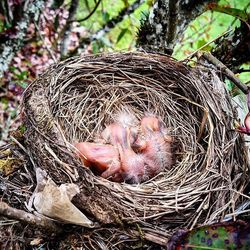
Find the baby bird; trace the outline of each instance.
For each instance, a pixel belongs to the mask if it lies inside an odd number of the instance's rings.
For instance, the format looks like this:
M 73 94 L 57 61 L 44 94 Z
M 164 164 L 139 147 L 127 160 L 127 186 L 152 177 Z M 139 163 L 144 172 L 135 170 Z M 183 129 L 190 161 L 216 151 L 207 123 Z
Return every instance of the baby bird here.
M 123 137 L 127 135 L 126 134 L 125 129 L 128 128 L 130 129 L 130 136 L 129 140 L 131 144 L 135 144 L 134 143 L 137 139 L 137 133 L 138 135 L 137 127 L 138 123 L 139 123 L 135 116 L 124 111 L 119 113 L 115 116 L 115 122 L 106 127 L 102 133 L 101 134 L 102 140 L 103 138 L 106 143 L 109 143 L 113 145 L 117 145 L 119 143 L 121 144 L 126 143 L 126 139 Z
M 158 118 L 154 116 L 146 116 L 142 118 L 141 123 L 141 127 L 142 131 L 144 134 L 149 131 L 154 132 L 152 131 L 157 131 L 157 132 L 161 131 L 162 127 L 162 124 Z
M 118 144 L 122 144 L 122 145 L 127 143 L 127 135 L 126 128 L 121 125 L 118 123 L 113 123 L 109 125 L 108 125 L 101 134 L 102 138 L 108 143 L 113 144 L 111 145 L 117 146 Z M 136 138 L 132 137 L 128 139 L 130 142 L 134 142 Z
M 109 179 L 116 182 L 120 182 L 124 181 L 131 184 L 137 184 L 148 180 L 153 177 L 166 168 L 169 169 L 173 163 L 172 148 L 171 150 L 172 137 L 164 135 L 164 126 L 156 116 L 146 116 L 141 120 L 140 127 L 141 133 L 138 139 L 138 124 L 136 120 L 132 120 L 129 114 L 123 113 L 115 122 L 107 126 L 101 134 L 101 139 L 104 144 L 87 142 L 76 143 L 74 146 L 78 149 L 78 155 L 81 159 L 84 165 L 91 168 L 96 174 L 100 175 L 104 178 Z
M 84 165 L 91 168 L 96 174 L 101 174 L 102 177 L 106 178 L 113 175 L 113 174 L 118 172 L 120 169 L 119 153 L 118 151 L 114 146 L 110 145 L 106 145 L 88 142 L 80 142 L 82 143 L 77 143 L 73 145 L 78 149 L 78 155 L 81 159 Z
M 101 177 L 107 178 L 111 177 L 111 180 L 116 181 L 123 180 L 129 183 L 140 183 L 144 177 L 143 176 L 145 172 L 144 169 L 144 161 L 142 155 L 135 153 L 130 145 L 135 142 L 136 138 L 134 135 L 131 135 L 131 131 L 129 127 L 125 128 L 121 124 L 113 123 L 104 130 L 102 134 L 103 138 L 113 145 L 118 148 L 121 164 L 120 169 L 117 169 L 117 172 L 111 171 L 113 172 L 106 171 Z
M 164 135 L 164 128 L 162 124 L 158 118 L 154 116 L 145 116 L 141 122 L 141 130 L 143 135 L 143 139 L 139 140 L 138 145 L 141 152 L 145 157 L 145 161 L 147 162 L 146 167 L 146 172 L 151 178 L 159 173 L 165 169 L 170 169 L 173 163 L 173 155 L 171 146 L 172 140 L 171 136 Z
M 145 160 L 143 155 L 141 154 L 136 154 L 133 150 L 131 146 L 130 139 L 130 131 L 127 127 L 126 132 L 126 142 L 122 144 L 118 144 L 118 148 L 120 156 L 121 166 L 121 168 L 120 173 L 125 182 L 132 184 L 135 184 L 140 183 L 147 180 L 148 178 L 145 171 Z

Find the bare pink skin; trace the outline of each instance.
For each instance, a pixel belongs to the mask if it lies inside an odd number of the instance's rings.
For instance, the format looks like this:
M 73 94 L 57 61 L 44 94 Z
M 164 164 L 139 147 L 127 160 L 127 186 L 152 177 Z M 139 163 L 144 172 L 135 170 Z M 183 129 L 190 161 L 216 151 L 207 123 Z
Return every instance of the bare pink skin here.
M 142 155 L 134 153 L 130 143 L 134 143 L 135 139 L 134 135 L 131 135 L 131 130 L 128 126 L 126 128 L 121 125 L 117 123 L 113 123 L 106 128 L 103 132 L 102 136 L 111 143 L 117 147 L 119 152 L 120 158 L 121 166 L 120 170 L 116 172 L 112 179 L 116 181 L 120 179 L 124 180 L 125 182 L 134 183 L 140 183 L 142 180 L 145 173 L 144 160 Z
M 153 164 L 149 165 L 149 166 L 147 170 L 148 171 L 150 176 L 152 177 L 156 175 L 165 169 L 170 169 L 173 164 L 172 154 L 171 147 L 171 143 L 165 139 L 163 135 L 159 132 L 153 132 L 146 140 L 147 145 L 143 151 L 143 153 L 145 156 L 145 158 L 150 160 Z
M 81 159 L 83 163 L 85 166 L 94 168 L 102 177 L 107 178 L 120 170 L 119 152 L 118 151 L 114 146 L 110 145 L 104 145 L 95 143 L 87 142 L 80 142 L 82 143 L 77 143 L 73 145 L 79 150 L 78 155 Z
M 147 173 L 151 178 L 159 173 L 165 169 L 170 169 L 173 163 L 173 156 L 171 148 L 172 139 L 171 136 L 165 136 L 163 132 L 164 128 L 162 126 L 160 121 L 157 117 L 151 116 L 147 116 L 142 119 L 141 124 L 141 129 L 143 133 L 144 138 L 138 141 L 139 148 L 141 153 L 145 156 L 145 161 L 147 162 L 146 169 Z
M 156 175 L 161 171 L 172 166 L 172 155 L 171 148 L 172 138 L 164 135 L 160 120 L 156 117 L 152 116 L 145 116 L 141 122 L 141 131 L 143 135 L 142 139 L 137 140 L 137 132 L 129 127 L 124 127 L 118 123 L 114 123 L 106 127 L 106 128 L 101 135 L 105 142 L 110 144 L 101 144 L 85 142 L 75 144 L 75 146 L 79 151 L 78 155 L 80 156 L 85 166 L 92 166 L 102 177 L 116 182 L 139 183 L 148 180 Z M 139 149 L 139 153 L 137 153 L 132 149 L 135 147 Z
M 134 131 L 127 127 L 127 129 L 121 125 L 117 123 L 113 123 L 106 128 L 102 133 L 102 137 L 107 141 L 118 148 L 120 157 L 121 164 L 121 168 L 116 172 L 112 178 L 112 180 L 116 181 L 121 180 L 121 178 L 127 182 L 132 183 L 140 183 L 144 174 L 144 163 L 142 155 L 139 155 L 134 152 L 131 146 L 136 140 L 137 135 Z
M 250 135 L 250 88 L 248 88 L 247 101 L 248 109 L 248 113 L 245 118 L 244 121 L 244 126 L 238 126 L 236 129 L 237 132 L 243 133 L 249 135 Z
M 112 123 L 104 129 L 104 130 L 101 134 L 102 137 L 106 142 L 111 144 L 117 146 L 118 144 L 123 145 L 127 144 L 129 139 L 129 143 L 133 144 L 135 141 L 137 137 L 137 134 L 135 129 L 130 129 L 131 131 L 129 135 L 129 138 L 127 139 L 127 128 L 124 127 L 118 123 Z
M 140 183 L 144 181 L 148 178 L 145 173 L 145 161 L 143 155 L 139 154 L 136 154 L 130 146 L 126 148 L 122 148 L 119 144 L 118 150 L 119 149 L 120 156 L 121 162 L 121 171 L 120 171 L 122 178 L 123 176 L 124 181 L 129 183 L 134 184 Z
M 243 133 L 249 135 L 250 135 L 250 113 L 248 113 L 245 118 L 244 121 L 244 126 L 238 126 L 236 129 L 237 132 Z
M 146 116 L 142 118 L 141 123 L 141 128 L 143 133 L 145 133 L 149 131 L 160 131 L 161 129 L 161 123 L 159 119 L 157 117 L 153 116 Z
M 107 142 L 111 143 L 113 145 L 106 144 L 104 145 L 95 143 L 85 142 L 75 144 L 75 147 L 79 150 L 81 154 L 79 155 L 85 165 L 90 165 L 90 164 L 96 168 L 103 178 L 109 179 L 113 181 L 120 182 L 128 180 L 132 183 L 140 183 L 140 176 L 144 170 L 144 165 L 142 159 L 142 157 L 136 154 L 131 147 L 131 142 L 135 141 L 134 135 L 131 135 L 130 129 L 124 127 L 117 123 L 113 123 L 104 130 L 101 135 L 103 139 Z

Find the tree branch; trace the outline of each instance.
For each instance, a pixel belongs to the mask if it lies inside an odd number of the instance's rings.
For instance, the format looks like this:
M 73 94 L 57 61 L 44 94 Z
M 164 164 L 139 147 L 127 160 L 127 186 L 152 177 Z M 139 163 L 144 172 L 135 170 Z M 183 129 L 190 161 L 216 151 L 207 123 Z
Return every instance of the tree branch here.
M 248 94 L 248 88 L 245 84 L 241 83 L 241 81 L 236 77 L 235 76 L 233 72 L 229 69 L 220 61 L 210 53 L 208 52 L 204 52 L 202 56 L 204 59 L 208 61 L 214 65 L 230 80 L 242 91 L 244 92 L 242 93 Z
M 127 6 L 119 12 L 118 16 L 115 17 L 110 20 L 100 29 L 93 35 L 92 36 L 92 41 L 98 39 L 102 36 L 103 36 L 107 33 L 113 28 L 120 22 L 123 21 L 124 17 L 129 15 L 133 13 L 141 4 L 145 2 L 145 0 L 136 0 L 134 3 L 128 6 Z
M 127 6 L 119 12 L 119 14 L 115 17 L 110 20 L 101 28 L 94 34 L 91 36 L 87 38 L 86 37 L 82 37 L 79 42 L 80 46 L 74 49 L 68 56 L 72 56 L 76 54 L 77 54 L 78 50 L 88 45 L 92 42 L 99 39 L 105 35 L 106 34 L 120 22 L 123 21 L 124 17 L 125 17 L 133 13 L 141 4 L 145 2 L 145 0 L 137 0 L 131 5 Z
M 101 0 L 98 0 L 98 1 L 92 11 L 85 17 L 81 19 L 75 21 L 79 22 L 82 22 L 87 20 L 88 19 L 94 14 L 98 7 L 101 2 Z
M 154 5 L 152 10 L 142 24 L 138 34 L 137 46 L 147 51 L 156 51 L 171 54 L 175 45 L 178 41 L 184 32 L 189 23 L 206 10 L 207 4 L 213 2 L 217 2 L 217 0 L 175 0 L 158 0 Z
M 177 30 L 178 20 L 179 6 L 179 2 L 177 1 L 170 1 L 169 4 L 169 20 L 171 20 L 171 22 L 169 22 L 168 31 L 167 29 L 167 34 L 166 39 L 167 37 L 167 44 L 171 44 L 175 39 L 176 34 Z M 172 47 L 174 46 L 169 46 Z
M 17 32 L 16 32 L 15 36 L 12 37 L 5 41 L 0 44 L 0 78 L 3 74 L 3 72 L 7 70 L 10 63 L 13 58 L 18 50 L 22 47 L 23 43 L 24 39 L 25 41 L 26 32 L 32 19 L 35 22 L 37 22 L 39 18 L 40 13 L 43 8 L 45 0 L 35 0 L 30 2 L 30 3 L 24 11 L 22 19 L 18 22 L 15 28 Z
M 65 57 L 68 51 L 67 49 L 68 47 L 69 40 L 69 36 L 71 32 L 72 26 L 72 22 L 76 13 L 77 8 L 79 3 L 79 0 L 72 0 L 71 3 L 69 10 L 69 15 L 66 23 L 63 29 L 62 33 L 63 35 L 60 46 L 60 51 L 61 57 Z
M 17 209 L 10 207 L 7 203 L 3 202 L 0 202 L 0 214 L 9 218 L 18 220 L 31 225 L 38 227 L 42 229 L 46 229 L 47 231 L 59 233 L 62 232 L 62 229 L 58 227 L 55 223 L 50 220 L 46 218 L 42 218 L 34 215 L 30 213 L 26 212 L 22 210 Z

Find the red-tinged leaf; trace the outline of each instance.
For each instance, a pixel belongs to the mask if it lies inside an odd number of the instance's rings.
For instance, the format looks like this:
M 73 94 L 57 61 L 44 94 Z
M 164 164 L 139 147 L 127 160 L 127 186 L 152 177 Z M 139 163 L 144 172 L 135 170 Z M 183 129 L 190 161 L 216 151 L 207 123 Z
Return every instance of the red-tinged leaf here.
M 246 250 L 250 248 L 250 223 L 247 223 L 240 221 L 236 222 L 231 222 L 217 223 L 212 225 L 200 227 L 190 231 L 181 230 L 176 232 L 171 238 L 168 243 L 167 249 L 172 250 L 199 250 L 203 249 L 210 250 L 236 249 Z

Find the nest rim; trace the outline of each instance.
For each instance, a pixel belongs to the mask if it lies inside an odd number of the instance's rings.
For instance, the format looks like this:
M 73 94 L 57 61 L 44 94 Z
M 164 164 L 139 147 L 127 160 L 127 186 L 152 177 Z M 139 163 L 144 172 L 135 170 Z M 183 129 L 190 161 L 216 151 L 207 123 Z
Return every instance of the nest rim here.
M 90 129 L 94 133 L 99 132 L 113 119 L 109 112 L 110 106 L 105 107 L 107 112 L 101 111 L 97 118 L 104 122 L 95 127 L 96 118 L 89 121 L 92 126 L 86 127 L 83 122 L 81 128 L 76 132 L 74 124 L 79 123 L 85 111 L 78 109 L 79 113 L 75 112 L 83 96 L 92 88 L 99 94 L 95 100 L 101 100 L 102 95 L 109 94 L 116 101 L 115 91 L 119 92 L 120 87 L 127 93 L 121 97 L 127 99 L 129 104 L 132 91 L 138 95 L 144 90 L 144 96 L 150 96 L 144 108 L 149 105 L 146 110 L 137 105 L 133 106 L 139 117 L 146 111 L 151 113 L 152 107 L 148 104 L 150 97 L 153 104 L 158 104 L 160 100 L 163 107 L 157 107 L 155 113 L 160 116 L 167 112 L 168 116 L 163 118 L 166 125 L 176 128 L 171 131 L 172 136 L 177 137 L 180 142 L 183 151 L 187 152 L 171 171 L 163 172 L 146 182 L 134 185 L 123 183 L 115 183 L 97 176 L 87 169 L 83 169 L 83 180 L 85 185 L 94 185 L 107 189 L 108 198 L 115 208 L 112 212 L 119 210 L 119 220 L 130 222 L 139 221 L 145 224 L 151 219 L 159 225 L 159 218 L 165 218 L 170 221 L 173 214 L 177 218 L 182 214 L 182 224 L 192 228 L 196 223 L 208 223 L 224 216 L 225 212 L 234 212 L 231 201 L 239 200 L 240 196 L 237 192 L 245 185 L 244 181 L 240 184 L 237 178 L 231 176 L 234 171 L 243 173 L 246 168 L 246 160 L 243 156 L 236 153 L 240 150 L 244 151 L 242 139 L 239 135 L 227 132 L 231 127 L 231 118 L 235 117 L 234 110 L 224 87 L 212 71 L 206 70 L 203 74 L 204 79 L 200 78 L 201 73 L 189 67 L 166 56 L 139 52 L 131 53 L 117 53 L 87 56 L 72 58 L 53 66 L 35 81 L 25 92 L 23 102 L 23 109 L 27 128 L 26 139 L 28 144 L 33 145 L 36 138 L 43 140 L 55 151 L 54 142 L 43 136 L 41 130 L 48 127 L 48 138 L 54 125 L 57 128 L 52 137 L 61 137 L 57 146 L 61 152 L 57 154 L 61 156 L 67 147 L 67 157 L 62 158 L 64 162 L 68 162 L 71 167 L 75 163 L 79 168 L 81 164 L 79 160 L 71 160 L 72 150 L 70 146 L 74 140 L 93 139 Z M 34 156 L 34 152 L 30 152 L 34 158 L 38 158 L 45 154 L 48 162 L 57 167 L 58 163 L 44 148 L 38 148 L 35 153 L 40 152 L 40 156 Z M 84 105 L 88 107 L 90 116 L 94 113 L 88 104 L 89 99 L 93 100 L 93 96 L 85 95 L 88 99 Z M 42 110 L 49 111 L 53 116 L 36 115 Z M 75 94 L 78 90 L 78 84 L 85 87 L 85 92 L 79 92 L 76 99 Z M 120 107 L 115 101 L 110 105 L 119 111 Z M 86 129 L 88 136 L 81 137 L 82 129 Z M 142 103 L 143 98 L 137 98 L 136 103 Z M 107 86 L 113 87 L 113 91 L 107 90 Z M 44 162 L 38 159 L 38 163 L 44 166 Z M 95 88 L 92 84 L 98 86 L 99 92 Z M 58 177 L 50 171 L 53 178 Z M 66 110 L 75 110 L 73 114 Z M 65 97 L 70 104 L 66 105 Z M 48 103 L 47 107 L 43 107 L 44 103 Z M 185 219 L 191 214 L 190 220 Z M 65 126 L 61 123 L 65 119 Z M 237 181 L 237 185 L 232 184 Z

